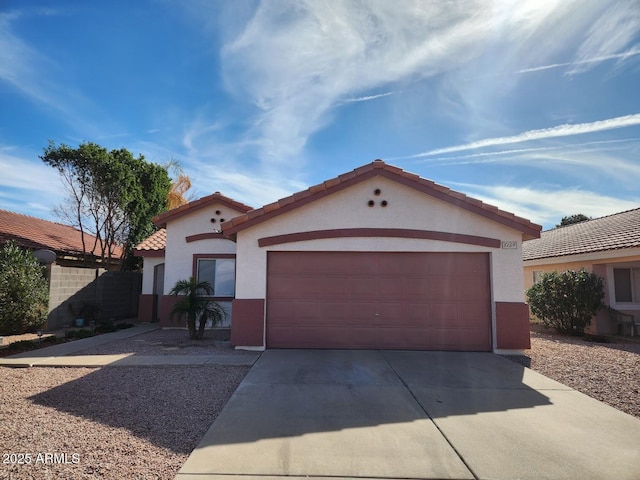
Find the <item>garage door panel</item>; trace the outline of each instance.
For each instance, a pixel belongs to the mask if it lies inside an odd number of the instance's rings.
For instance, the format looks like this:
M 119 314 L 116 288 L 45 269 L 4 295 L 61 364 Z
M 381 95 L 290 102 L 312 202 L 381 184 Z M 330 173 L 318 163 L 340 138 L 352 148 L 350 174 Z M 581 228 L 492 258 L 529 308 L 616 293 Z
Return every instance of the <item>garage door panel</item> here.
M 471 326 L 480 326 L 486 317 L 490 316 L 490 311 L 488 311 L 487 303 L 481 302 L 471 302 L 469 303 L 462 303 L 458 305 L 458 316 L 463 324 Z
M 441 350 L 472 350 L 487 351 L 491 348 L 489 267 L 488 254 L 431 253 L 312 252 L 269 252 L 267 307 L 267 347 L 430 349 Z M 275 264 L 277 274 L 270 269 Z
M 348 287 L 348 293 L 352 298 L 363 299 L 375 299 L 377 295 L 378 283 L 377 279 L 374 277 L 351 277 Z
M 409 301 L 422 299 L 427 297 L 431 289 L 432 289 L 431 280 L 424 278 L 402 278 L 403 292 L 403 299 Z
M 340 277 L 326 276 L 328 277 L 318 277 L 314 278 L 304 277 L 297 280 L 292 286 L 292 290 L 298 298 L 328 298 L 332 299 L 339 298 L 346 298 L 348 290 L 348 280 Z
M 458 296 L 458 284 L 453 280 L 441 276 L 432 278 L 431 286 L 427 292 L 427 298 L 431 301 L 440 301 L 455 300 Z
M 370 302 L 362 302 L 354 303 L 350 303 L 349 314 L 343 318 L 343 323 L 350 325 L 366 325 L 372 321 L 376 312 L 376 305 Z
M 436 255 L 431 255 L 424 258 L 424 261 L 429 262 L 425 266 L 425 271 L 436 273 L 450 272 L 454 270 L 455 264 L 455 254 L 447 253 L 441 253 Z
M 427 303 L 409 303 L 402 305 L 401 314 L 404 325 L 411 326 L 418 326 L 427 324 L 431 315 L 431 305 Z
M 401 278 L 395 277 L 385 276 L 377 279 L 376 296 L 382 301 L 389 299 L 396 301 L 403 298 L 403 286 Z
M 463 288 L 462 286 L 458 288 L 456 297 L 461 301 L 467 301 L 488 302 L 490 299 L 489 293 L 486 287 L 479 282 L 473 283 L 469 282 Z
M 474 275 L 483 277 L 488 268 L 488 259 L 486 256 L 471 254 L 459 254 L 455 257 L 454 268 L 454 272 L 456 276 L 461 275 L 467 275 L 465 276 Z
M 379 267 L 376 259 L 366 256 L 358 256 L 351 253 L 344 254 L 336 254 L 336 257 L 331 256 L 327 258 L 331 262 L 340 262 L 340 265 L 336 266 L 337 269 L 343 269 L 344 273 L 360 277 L 375 277 L 379 271 Z

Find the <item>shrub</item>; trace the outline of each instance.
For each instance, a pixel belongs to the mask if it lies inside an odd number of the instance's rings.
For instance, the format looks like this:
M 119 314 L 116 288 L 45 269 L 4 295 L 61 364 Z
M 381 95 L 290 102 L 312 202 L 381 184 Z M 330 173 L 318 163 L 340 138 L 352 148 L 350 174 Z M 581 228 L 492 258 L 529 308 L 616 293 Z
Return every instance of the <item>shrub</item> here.
M 555 327 L 559 332 L 577 335 L 582 335 L 596 313 L 603 305 L 604 292 L 603 279 L 592 273 L 583 270 L 577 271 L 569 270 L 562 273 L 553 272 L 543 274 L 541 279 L 526 292 L 528 302 L 531 308 L 531 312 L 547 326 Z
M 0 251 L 0 334 L 6 335 L 21 334 L 38 328 L 44 325 L 47 316 L 49 296 L 48 291 L 48 284 L 45 274 L 45 270 L 38 262 L 32 253 L 19 247 L 12 241 L 5 244 Z
M 106 320 L 108 321 L 103 321 L 99 322 L 97 326 L 95 328 L 95 333 L 109 333 L 117 331 L 117 327 L 113 324 L 113 322 Z
M 67 332 L 66 337 L 69 339 L 81 339 L 91 337 L 95 335 L 89 330 L 81 329 L 78 330 L 72 330 Z
M 227 316 L 225 311 L 219 303 L 209 300 L 208 296 L 212 296 L 214 292 L 212 287 L 208 281 L 200 282 L 192 276 L 187 280 L 179 280 L 170 292 L 171 295 L 178 295 L 182 298 L 174 304 L 171 311 L 171 317 L 173 318 L 177 315 L 180 317 L 186 317 L 187 325 L 190 339 L 202 339 L 207 321 L 211 320 L 214 327 Z M 199 323 L 196 331 L 196 323 L 197 319 Z

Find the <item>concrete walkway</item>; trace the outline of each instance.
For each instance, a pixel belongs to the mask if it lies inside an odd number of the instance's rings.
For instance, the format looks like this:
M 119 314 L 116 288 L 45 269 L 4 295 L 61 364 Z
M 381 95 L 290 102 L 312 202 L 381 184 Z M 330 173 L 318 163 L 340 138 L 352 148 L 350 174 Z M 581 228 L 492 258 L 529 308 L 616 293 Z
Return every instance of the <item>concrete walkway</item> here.
M 315 478 L 489 479 L 493 480 L 590 479 L 638 480 L 640 469 L 640 421 L 531 370 L 496 355 L 486 353 L 307 350 L 267 350 L 261 356 L 179 472 L 175 480 L 263 480 Z
M 0 366 L 15 367 L 85 367 L 154 366 L 215 365 L 239 365 L 252 366 L 260 354 L 234 355 L 217 354 L 211 355 L 162 355 L 146 356 L 131 354 L 107 355 L 73 355 L 76 353 L 103 344 L 125 339 L 152 331 L 161 328 L 157 325 L 147 324 L 140 324 L 127 329 L 74 341 L 0 358 Z

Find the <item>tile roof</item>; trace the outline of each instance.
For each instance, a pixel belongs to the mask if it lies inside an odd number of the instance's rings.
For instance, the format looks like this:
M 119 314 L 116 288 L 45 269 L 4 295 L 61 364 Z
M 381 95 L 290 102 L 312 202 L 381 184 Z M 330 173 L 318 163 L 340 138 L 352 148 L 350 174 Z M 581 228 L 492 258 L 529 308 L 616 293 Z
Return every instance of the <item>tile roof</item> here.
M 523 257 L 524 261 L 612 250 L 635 248 L 640 248 L 640 208 L 631 210 L 587 221 L 542 232 L 540 239 L 530 240 L 523 243 Z
M 222 225 L 222 229 L 225 235 L 233 235 L 239 231 L 278 215 L 285 213 L 305 204 L 377 175 L 383 176 L 399 182 L 442 200 L 483 216 L 522 232 L 525 239 L 539 237 L 541 227 L 525 219 L 514 215 L 450 189 L 386 163 L 381 160 L 375 160 L 374 162 L 364 165 L 349 172 L 272 203 L 233 218 Z
M 219 191 L 207 196 L 196 200 L 189 203 L 168 211 L 153 218 L 153 221 L 158 227 L 165 228 L 168 222 L 215 203 L 219 203 L 227 206 L 237 211 L 244 212 L 250 211 L 253 207 L 248 206 L 223 195 Z
M 0 245 L 10 240 L 15 240 L 21 247 L 32 249 L 49 249 L 59 254 L 72 255 L 82 255 L 82 236 L 79 230 L 70 226 L 0 209 Z M 89 234 L 84 233 L 86 249 L 91 249 L 95 243 L 95 237 Z M 121 254 L 120 249 L 113 257 L 119 258 Z
M 135 251 L 137 256 L 144 256 L 144 252 L 157 252 L 164 251 L 166 244 L 166 228 L 162 228 L 140 243 L 135 247 Z

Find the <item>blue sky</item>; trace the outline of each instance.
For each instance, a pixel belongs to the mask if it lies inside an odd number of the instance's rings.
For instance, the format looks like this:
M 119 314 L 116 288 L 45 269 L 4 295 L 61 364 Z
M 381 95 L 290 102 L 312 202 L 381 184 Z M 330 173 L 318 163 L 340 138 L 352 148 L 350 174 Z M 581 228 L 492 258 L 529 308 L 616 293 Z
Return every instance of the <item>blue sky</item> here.
M 588 0 L 444 1 L 438 0 L 297 1 L 115 0 L 110 2 L 1 0 L 0 11 L 0 208 L 54 220 L 53 208 L 65 199 L 57 173 L 38 158 L 50 140 L 75 147 L 85 140 L 110 148 L 125 148 L 158 164 L 177 159 L 193 182 L 192 194 L 198 197 L 218 191 L 255 208 L 372 161 L 377 158 L 551 228 L 565 215 L 580 213 L 595 217 L 640 207 L 640 5 L 637 0 L 621 1 Z

